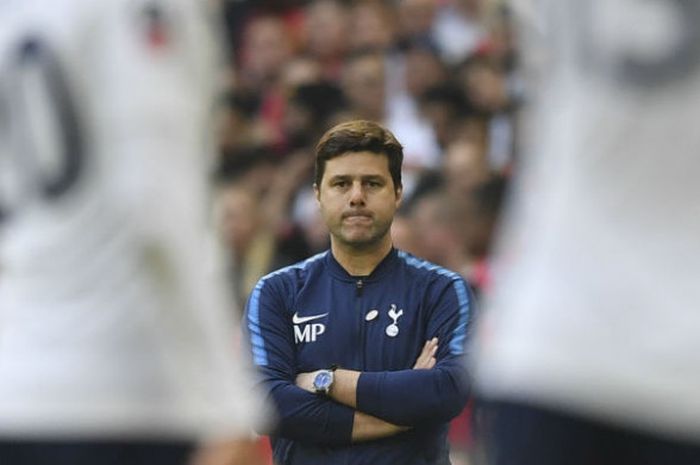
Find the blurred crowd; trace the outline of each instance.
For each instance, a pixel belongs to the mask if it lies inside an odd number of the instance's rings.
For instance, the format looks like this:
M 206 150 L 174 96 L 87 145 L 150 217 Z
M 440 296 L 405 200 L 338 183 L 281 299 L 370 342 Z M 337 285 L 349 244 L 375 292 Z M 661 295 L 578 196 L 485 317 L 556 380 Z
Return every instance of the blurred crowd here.
M 509 10 L 500 1 L 486 0 L 229 0 L 224 2 L 229 64 L 220 112 L 216 213 L 224 242 L 231 255 L 231 284 L 242 308 L 256 281 L 266 273 L 305 258 L 330 246 L 312 191 L 314 145 L 325 130 L 342 121 L 360 118 L 381 122 L 395 134 L 404 147 L 404 200 L 391 229 L 395 246 L 463 274 L 478 295 L 489 283 L 488 260 L 493 233 L 509 178 L 517 156 L 516 117 L 523 95 Z M 475 450 L 471 432 L 472 419 L 469 410 L 452 423 L 453 463 L 468 463 Z
M 478 292 L 489 283 L 487 261 L 494 226 L 507 182 L 517 154 L 515 115 L 523 98 L 508 9 L 497 0 L 229 0 L 224 2 L 229 65 L 220 112 L 216 211 L 223 238 L 233 260 L 232 285 L 242 306 L 257 279 L 269 271 L 305 258 L 328 247 L 328 235 L 318 213 L 312 189 L 314 144 L 325 130 L 340 121 L 359 118 L 384 123 L 404 145 L 404 200 L 392 230 L 395 246 L 463 274 Z

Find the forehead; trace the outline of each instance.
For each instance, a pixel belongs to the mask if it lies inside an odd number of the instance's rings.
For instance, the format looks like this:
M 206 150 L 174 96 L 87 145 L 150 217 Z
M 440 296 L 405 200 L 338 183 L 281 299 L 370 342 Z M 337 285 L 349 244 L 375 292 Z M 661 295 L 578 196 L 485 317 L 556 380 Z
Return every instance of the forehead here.
M 336 176 L 379 176 L 390 177 L 388 156 L 366 151 L 361 152 L 349 152 L 326 161 L 324 178 L 330 178 Z

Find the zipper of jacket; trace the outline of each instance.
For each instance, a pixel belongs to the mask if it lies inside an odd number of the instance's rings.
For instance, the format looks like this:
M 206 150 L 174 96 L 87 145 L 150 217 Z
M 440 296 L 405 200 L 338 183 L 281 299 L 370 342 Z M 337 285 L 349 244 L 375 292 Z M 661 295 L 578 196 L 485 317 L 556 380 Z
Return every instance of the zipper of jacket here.
M 361 370 L 366 370 L 366 334 L 365 321 L 361 305 L 364 283 L 362 278 L 360 278 L 355 282 L 356 292 L 356 313 L 359 319 L 360 331 L 360 345 L 361 351 L 360 356 L 361 366 Z

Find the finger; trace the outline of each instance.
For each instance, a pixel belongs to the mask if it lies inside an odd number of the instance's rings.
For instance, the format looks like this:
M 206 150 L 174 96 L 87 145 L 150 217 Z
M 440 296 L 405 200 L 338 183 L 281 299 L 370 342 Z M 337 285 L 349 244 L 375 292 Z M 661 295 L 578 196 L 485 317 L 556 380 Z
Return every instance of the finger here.
M 430 360 L 436 352 L 437 348 L 437 343 L 438 339 L 434 337 L 425 341 L 421 352 L 418 357 L 413 367 L 415 369 L 423 369 L 430 368 Z
M 415 369 L 419 368 L 423 368 L 426 364 L 428 362 L 429 356 L 423 352 L 418 358 L 415 363 L 413 368 Z
M 420 358 L 416 363 L 414 367 L 416 369 L 426 369 L 431 367 L 431 359 L 432 357 L 428 355 L 424 355 L 426 356 Z

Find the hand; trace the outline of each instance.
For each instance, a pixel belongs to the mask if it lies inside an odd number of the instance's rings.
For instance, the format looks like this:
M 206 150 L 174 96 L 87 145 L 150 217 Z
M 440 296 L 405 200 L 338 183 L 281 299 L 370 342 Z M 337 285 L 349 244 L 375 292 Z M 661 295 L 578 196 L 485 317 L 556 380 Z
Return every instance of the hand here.
M 232 440 L 214 442 L 202 445 L 195 453 L 189 465 L 265 465 L 265 461 L 259 447 L 257 440 L 249 439 L 230 439 Z
M 418 357 L 412 369 L 430 369 L 434 367 L 436 363 L 435 355 L 437 351 L 438 347 L 438 340 L 436 336 L 425 343 L 421 353 Z
M 316 393 L 314 388 L 313 383 L 317 373 L 321 370 L 318 370 L 313 372 L 299 373 L 296 378 L 295 382 L 297 386 L 311 393 Z

